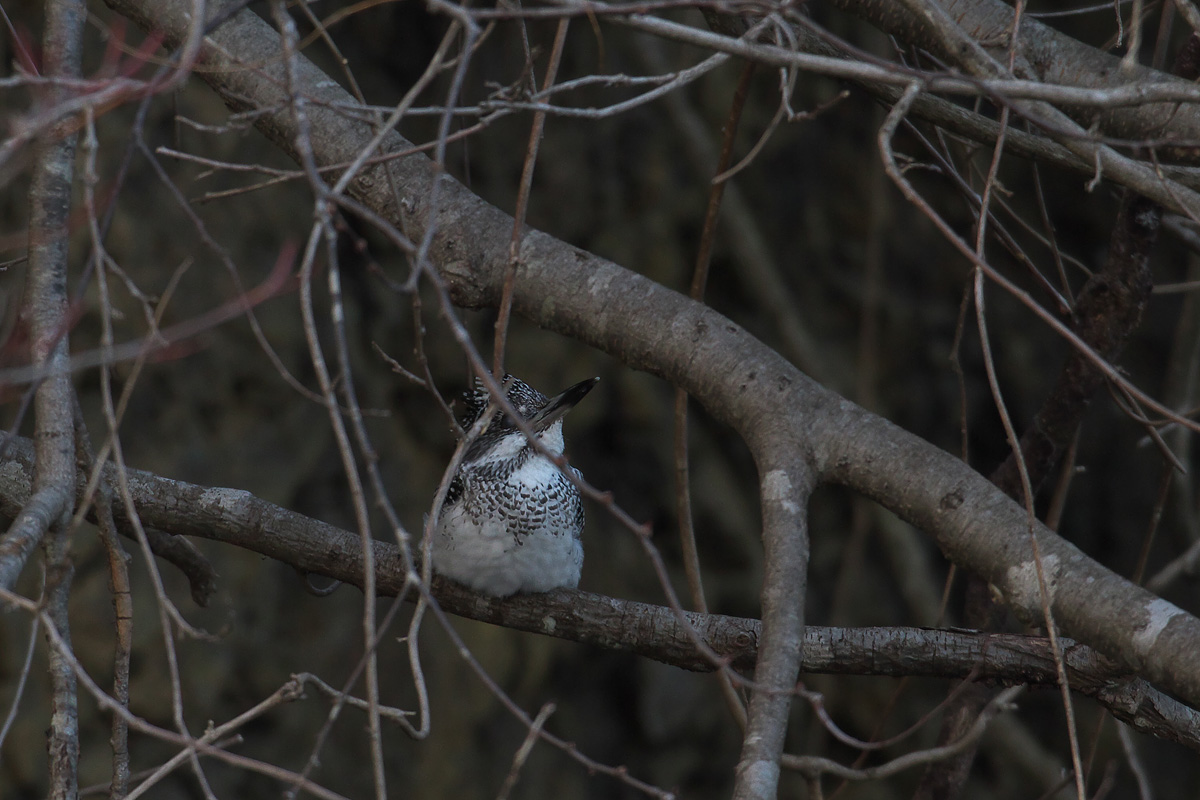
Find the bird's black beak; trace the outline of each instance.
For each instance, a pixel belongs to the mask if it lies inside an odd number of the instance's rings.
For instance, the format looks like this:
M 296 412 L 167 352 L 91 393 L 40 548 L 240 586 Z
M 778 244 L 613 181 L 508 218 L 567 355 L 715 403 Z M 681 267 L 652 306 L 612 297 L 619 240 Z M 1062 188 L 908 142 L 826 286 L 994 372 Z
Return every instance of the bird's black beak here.
M 599 381 L 598 376 L 580 382 L 572 386 L 550 399 L 547 404 L 530 419 L 529 423 L 535 432 L 540 433 L 546 430 L 576 405 Z

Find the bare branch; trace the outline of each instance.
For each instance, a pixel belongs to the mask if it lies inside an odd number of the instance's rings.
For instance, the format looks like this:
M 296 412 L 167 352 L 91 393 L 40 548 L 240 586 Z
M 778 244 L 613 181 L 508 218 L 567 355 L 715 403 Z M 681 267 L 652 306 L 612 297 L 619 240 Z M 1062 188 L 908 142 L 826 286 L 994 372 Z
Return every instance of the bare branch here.
M 52 712 L 48 746 L 50 767 L 50 798 L 73 800 L 78 791 L 79 729 L 75 675 L 69 662 L 70 636 L 68 601 L 74 569 L 70 554 L 70 521 L 76 474 L 73 430 L 74 392 L 67 372 L 69 313 L 67 269 L 76 138 L 76 121 L 60 116 L 47 133 L 35 141 L 33 174 L 30 187 L 29 278 L 26 288 L 25 308 L 30 320 L 31 362 L 47 374 L 34 390 L 36 463 L 31 482 L 34 513 L 24 519 L 37 520 L 36 535 L 44 538 L 45 562 L 43 594 L 50 634 L 59 637 L 63 648 L 50 648 L 49 669 L 52 686 Z M 50 76 L 79 77 L 82 54 L 82 34 L 87 11 L 82 0 L 47 2 L 43 46 L 44 71 Z M 61 115 L 58 104 L 68 96 L 62 89 L 52 87 L 38 98 L 41 106 Z M 18 544 L 19 555 L 9 561 L 4 570 L 14 579 L 29 548 Z
M 576 591 L 516 596 L 500 600 L 477 595 L 453 583 L 435 577 L 433 591 L 441 608 L 457 615 L 510 628 L 632 653 L 692 671 L 711 671 L 726 663 L 742 673 L 754 668 L 763 631 L 758 621 L 685 611 L 685 619 L 720 661 L 715 663 L 698 650 L 674 609 Z M 148 523 L 182 536 L 196 536 L 257 552 L 307 572 L 325 575 L 360 586 L 364 564 L 357 535 L 274 505 L 239 490 L 200 487 L 129 468 L 128 477 L 139 515 Z M 807 628 L 805 632 L 800 669 L 804 673 L 975 678 L 986 683 L 1056 685 L 1057 672 L 1048 641 L 1040 637 L 911 628 Z M 1082 644 L 1063 639 L 1062 643 L 1071 688 L 1104 703 L 1116 716 L 1140 730 L 1177 741 L 1200 753 L 1200 714 L 1158 692 L 1124 668 Z M 29 440 L 15 439 L 8 459 L 0 464 L 0 513 L 6 513 L 28 495 L 33 452 Z M 401 549 L 388 542 L 374 541 L 379 593 L 390 596 L 404 593 L 409 579 Z M 125 524 L 121 508 L 116 508 L 117 524 Z

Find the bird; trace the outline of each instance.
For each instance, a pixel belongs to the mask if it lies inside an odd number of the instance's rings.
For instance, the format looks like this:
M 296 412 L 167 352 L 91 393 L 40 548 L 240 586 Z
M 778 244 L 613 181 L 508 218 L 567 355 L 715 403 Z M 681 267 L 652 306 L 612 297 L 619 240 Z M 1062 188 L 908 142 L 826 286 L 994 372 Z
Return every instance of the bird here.
M 580 471 L 568 465 L 561 468 L 531 445 L 529 440 L 503 409 L 496 410 L 467 450 L 447 490 L 432 539 L 432 564 L 434 572 L 486 595 L 498 597 L 578 587 L 583 561 L 582 532 L 585 515 L 579 491 L 563 470 L 582 478 Z M 502 380 L 508 401 L 551 456 L 559 456 L 564 452 L 563 417 L 599 382 L 597 377 L 580 382 L 550 398 L 507 373 Z M 464 394 L 467 409 L 461 424 L 469 431 L 491 406 L 489 393 L 477 379 L 475 389 Z

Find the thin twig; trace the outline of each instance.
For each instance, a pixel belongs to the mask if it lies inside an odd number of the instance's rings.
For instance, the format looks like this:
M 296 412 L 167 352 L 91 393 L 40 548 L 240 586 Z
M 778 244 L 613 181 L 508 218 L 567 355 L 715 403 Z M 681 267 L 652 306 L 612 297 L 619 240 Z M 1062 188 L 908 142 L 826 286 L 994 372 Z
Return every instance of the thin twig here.
M 688 434 L 688 396 L 685 390 L 676 388 L 674 399 L 674 450 L 677 510 L 682 558 L 693 608 L 703 614 L 708 611 L 696 541 L 691 499 Z M 721 203 L 727 181 L 714 179 L 709 188 L 709 196 L 697 251 L 689 295 L 695 300 L 703 302 Z M 755 68 L 752 62 L 743 66 L 738 84 L 733 95 L 724 128 L 720 154 L 715 169 L 718 176 L 726 173 L 732 160 L 737 132 Z M 722 671 L 718 673 L 719 685 L 727 707 L 741 729 L 745 730 L 747 720 L 745 706 L 727 673 Z
M 544 129 L 546 113 L 540 110 L 534 113 L 524 159 L 513 218 L 513 225 L 509 248 L 509 254 L 498 313 L 494 328 L 493 375 L 504 375 L 504 359 L 509 323 L 512 310 L 513 290 L 520 259 L 520 250 L 532 187 L 533 177 Z M 549 90 L 557 78 L 568 29 L 569 20 L 563 19 L 558 23 L 543 84 L 543 91 Z M 531 61 L 527 67 L 532 70 Z

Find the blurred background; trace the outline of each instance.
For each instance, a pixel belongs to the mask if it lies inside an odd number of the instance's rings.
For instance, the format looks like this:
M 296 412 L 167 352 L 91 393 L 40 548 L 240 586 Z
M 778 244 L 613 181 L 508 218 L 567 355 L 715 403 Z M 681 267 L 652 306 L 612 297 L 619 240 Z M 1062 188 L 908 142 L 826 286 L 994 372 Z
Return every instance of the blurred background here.
M 820 114 L 778 127 L 731 185 L 715 247 L 707 301 L 823 383 L 988 473 L 1007 453 L 970 315 L 958 350 L 954 341 L 970 267 L 884 176 L 875 138 L 885 110 L 859 88 L 802 72 L 790 107 Z M 312 223 L 312 195 L 302 178 L 267 184 L 267 174 L 208 167 L 156 149 L 283 171 L 295 167 L 194 79 L 178 92 L 149 101 L 141 124 L 136 103 L 112 109 L 97 120 L 97 193 L 112 216 L 105 247 L 122 272 L 108 274 L 118 342 L 146 336 L 145 308 L 158 308 L 166 325 L 194 318 L 264 281 L 287 245 L 303 245 Z M 120 434 L 129 465 L 193 483 L 244 489 L 263 499 L 353 530 L 347 483 L 325 410 L 290 387 L 242 318 L 161 353 L 138 377 Z M 742 64 L 732 60 L 675 94 L 616 116 L 548 119 L 529 207 L 530 225 L 686 293 L 691 278 L 715 156 Z M 455 627 L 496 682 L 530 714 L 553 701 L 548 727 L 594 759 L 691 798 L 727 797 L 741 739 L 714 679 L 621 654 L 456 619 Z M 192 734 L 237 715 L 304 670 L 340 687 L 362 654 L 361 593 L 349 586 L 324 599 L 309 595 L 293 569 L 252 553 L 197 540 L 221 577 L 217 597 L 207 610 L 193 605 L 182 577 L 161 563 L 169 595 L 214 641 L 179 638 L 182 694 Z M 442 396 L 452 401 L 470 375 L 428 286 L 419 305 L 395 287 L 410 275 L 406 259 L 364 223 L 344 219 L 340 254 L 355 384 L 394 504 L 410 531 L 418 531 L 456 440 L 431 394 L 390 370 L 372 344 L 415 371 L 417 337 Z M 548 394 L 595 374 L 602 383 L 565 421 L 570 461 L 636 519 L 648 522 L 682 596 L 672 460 L 672 387 L 584 346 L 513 319 L 507 368 Z M 925 536 L 859 497 L 828 487 L 813 502 L 808 622 L 815 625 L 954 625 L 961 605 L 961 575 L 940 610 L 949 565 Z M 424 743 L 385 728 L 389 788 L 396 796 L 494 798 L 527 732 L 477 679 L 435 622 L 425 622 L 421 649 L 432 699 L 433 733 Z M 1139 427 L 1102 395 L 1085 421 L 1061 531 L 1091 556 L 1127 575 L 1140 554 L 1165 463 Z M 761 566 L 756 469 L 739 438 L 693 406 L 690 444 L 696 533 L 711 611 L 757 618 Z M 1036 238 L 1050 221 L 1073 288 L 1104 263 L 1118 198 L 1110 184 L 1086 192 L 1087 177 L 1009 157 L 1000 170 L 1005 223 L 1045 274 L 1055 273 L 1053 253 Z M 395 104 L 424 70 L 447 23 L 412 0 L 360 8 L 327 26 L 368 101 Z M 1070 760 L 1058 692 L 1033 691 L 986 736 L 966 794 L 974 798 L 1052 797 Z M 1139 386 L 1175 408 L 1196 405 L 1196 299 L 1181 293 L 1156 295 L 1120 365 Z M 988 322 L 1002 390 L 1019 429 L 1039 407 L 1067 348 L 1018 301 L 989 286 Z M 932 709 L 952 686 L 947 681 L 805 676 L 843 729 L 861 738 L 892 736 Z M 705 54 L 612 25 L 577 19 L 569 34 L 559 80 L 597 73 L 652 74 L 693 64 Z M 500 117 L 447 151 L 448 169 L 483 198 L 512 213 L 529 130 L 529 113 Z M 664 594 L 637 540 L 599 508 L 589 505 L 583 590 L 662 604 Z M 48 710 L 44 644 L 38 644 L 15 723 L 0 753 L 0 798 L 37 798 L 45 792 Z M 74 644 L 80 659 L 101 685 L 111 684 L 113 615 L 104 553 L 90 529 L 75 537 Z M 133 712 L 170 728 L 171 688 L 156 603 L 140 553 L 128 543 L 135 582 Z M 292 769 L 302 769 L 329 705 L 312 696 L 246 726 L 236 751 Z M 637 793 L 540 744 L 521 773 L 513 797 L 634 797 Z M 353 798 L 371 795 L 365 716 L 346 710 L 321 754 L 316 780 Z M 460 103 L 470 105 L 521 79 L 525 65 L 519 25 L 502 21 L 475 52 Z M 280 363 L 305 386 L 317 387 L 295 293 L 257 306 L 255 316 Z M 974 212 L 911 131 L 900 133 L 896 149 L 914 159 L 908 177 L 958 232 L 973 237 Z M 1089 700 L 1076 698 L 1081 745 L 1092 760 L 1091 782 L 1114 769 L 1113 797 L 1136 796 L 1113 726 Z M 1200 775 L 1194 752 L 1133 734 L 1158 799 L 1194 798 Z M 1200 530 L 1192 477 L 1175 484 L 1150 554 L 1148 575 L 1187 548 Z M 779 73 L 761 67 L 753 78 L 735 149 L 740 159 L 766 131 L 779 103 Z M 83 695 L 81 784 L 107 784 L 109 720 Z M 385 703 L 416 707 L 404 645 L 406 608 L 381 647 Z M 0 708 L 9 709 L 26 650 L 30 620 L 10 612 L 0 617 Z M 28 170 L 9 169 L 0 199 L 6 262 L 23 255 Z M 143 35 L 94 3 L 85 75 L 107 69 L 106 47 L 138 45 Z M 893 59 L 894 44 L 858 20 L 812 3 L 813 20 L 864 50 Z M 275 796 L 278 783 L 210 760 L 205 771 L 218 797 Z M 788 751 L 854 759 L 797 702 Z M 101 299 L 94 281 L 72 285 L 82 307 L 71 350 L 85 353 L 99 344 Z M 1196 279 L 1196 256 L 1165 234 L 1152 262 L 1156 284 Z M 1053 20 L 1056 26 L 1101 47 L 1114 31 L 1112 12 Z M 97 372 L 87 369 L 75 381 L 95 442 L 106 437 Z M 910 796 L 919 770 L 891 780 L 844 787 L 842 798 Z M 945 144 L 965 178 L 978 188 L 990 155 L 955 140 Z M 591 87 L 559 98 L 573 107 L 598 109 L 630 95 L 630 89 Z M 526 28 L 540 83 L 555 23 L 530 22 Z M 485 358 L 491 354 L 493 312 L 459 311 Z M 175 748 L 134 734 L 134 770 L 155 767 Z M 189 771 L 179 770 L 151 793 L 164 798 L 203 797 Z M 40 40 L 40 8 L 6 3 L 18 34 Z M 18 418 L 24 386 L 6 386 L 1 421 L 27 435 L 32 421 Z M 992 262 L 1048 305 L 1017 261 L 992 244 Z M 1195 576 L 1171 586 L 1164 596 L 1194 613 L 1200 602 Z M 413 115 L 400 129 L 413 142 L 432 140 L 437 117 Z M 11 263 L 0 278 L 12 314 L 24 266 Z M 304 51 L 347 84 L 334 54 L 318 40 Z M 73 279 L 81 277 L 90 247 L 82 221 L 73 246 Z M 28 107 L 28 95 L 9 90 L 2 114 L 10 127 Z M 932 744 L 936 723 L 875 760 Z M 10 336 L 0 353 L 6 367 L 24 362 L 20 343 Z M 780 796 L 807 797 L 801 778 L 784 775 Z M 18 588 L 34 596 L 41 579 L 32 565 Z M 418 103 L 436 106 L 447 93 L 442 79 Z M 112 370 L 117 392 L 132 375 L 127 361 Z M 328 320 L 328 296 L 317 281 L 318 319 Z M 1172 441 L 1185 464 L 1196 460 L 1182 436 Z M 0 38 L 4 64 L 14 64 L 12 35 Z M 315 4 L 318 17 L 338 11 L 336 4 Z

